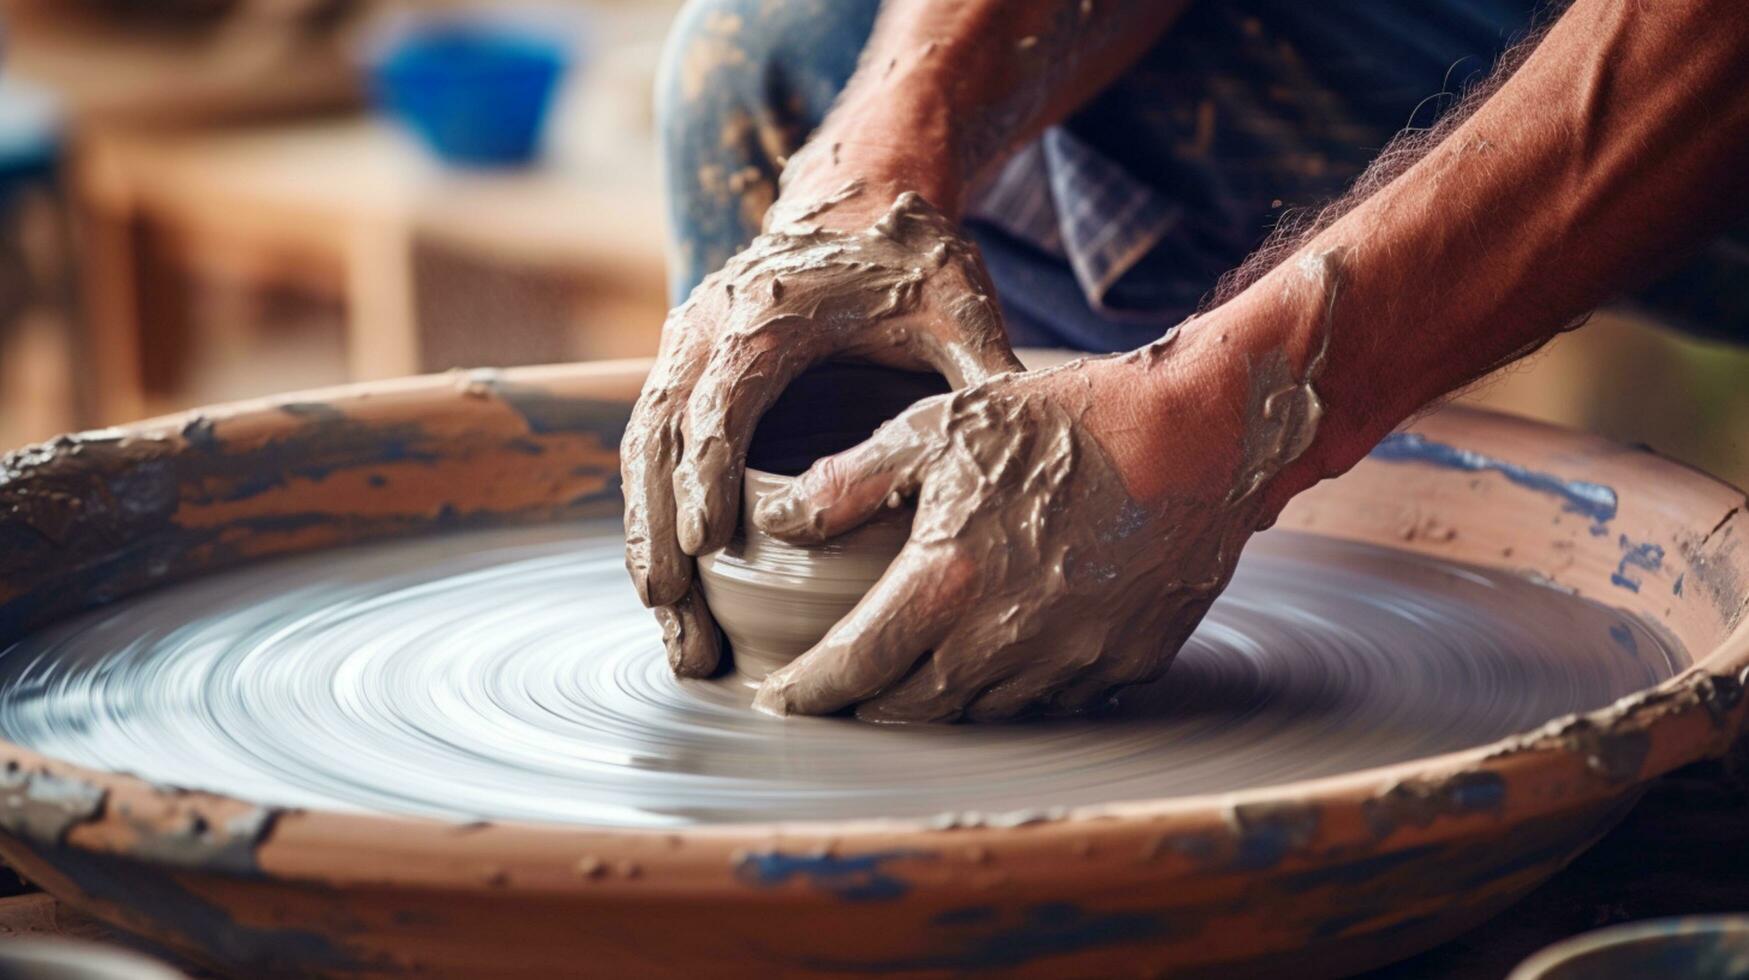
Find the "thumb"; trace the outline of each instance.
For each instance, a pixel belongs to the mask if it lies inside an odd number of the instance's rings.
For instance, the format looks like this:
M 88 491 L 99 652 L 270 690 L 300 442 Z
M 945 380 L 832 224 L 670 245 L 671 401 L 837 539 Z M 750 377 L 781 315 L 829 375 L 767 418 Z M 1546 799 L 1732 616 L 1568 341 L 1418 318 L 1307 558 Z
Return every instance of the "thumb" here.
M 797 545 L 817 544 L 865 523 L 887 505 L 915 494 L 942 441 L 940 420 L 947 412 L 949 396 L 928 399 L 880 427 L 868 440 L 848 450 L 819 460 L 783 489 L 765 495 L 754 508 L 753 521 L 760 530 L 780 540 Z
M 941 349 L 930 359 L 933 366 L 944 375 L 955 389 L 977 384 L 997 375 L 1024 369 L 1008 339 L 994 295 L 988 292 L 969 291 L 955 299 L 935 327 Z

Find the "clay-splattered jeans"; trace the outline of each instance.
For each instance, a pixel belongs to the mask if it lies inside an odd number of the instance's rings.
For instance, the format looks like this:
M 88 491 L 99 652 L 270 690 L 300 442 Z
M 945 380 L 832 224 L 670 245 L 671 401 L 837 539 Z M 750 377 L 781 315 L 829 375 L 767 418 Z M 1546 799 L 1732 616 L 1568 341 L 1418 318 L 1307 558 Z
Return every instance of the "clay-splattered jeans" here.
M 965 225 L 982 247 L 1015 342 L 1111 351 L 1139 347 L 1195 310 L 1219 277 L 1258 246 L 1285 209 L 1316 204 L 1340 192 L 1402 127 L 1428 125 L 1466 83 L 1485 74 L 1503 49 L 1529 31 L 1537 4 L 1526 0 L 1433 0 L 1384 4 L 1371 0 L 1198 0 L 1130 72 L 975 188 Z M 805 141 L 854 70 L 879 8 L 879 0 L 690 0 L 672 30 L 657 91 L 674 257 L 669 279 L 675 303 L 753 237 L 775 192 L 779 162 Z M 1674 319 L 1741 330 L 1749 302 L 1749 250 L 1728 241 L 1643 297 Z

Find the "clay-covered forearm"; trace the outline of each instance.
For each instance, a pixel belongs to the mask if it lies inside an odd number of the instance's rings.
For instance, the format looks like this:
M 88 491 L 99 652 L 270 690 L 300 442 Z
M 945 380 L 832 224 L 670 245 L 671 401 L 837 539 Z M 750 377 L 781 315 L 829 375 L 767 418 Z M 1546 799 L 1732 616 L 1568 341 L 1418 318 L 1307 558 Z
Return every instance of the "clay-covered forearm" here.
M 1318 388 L 1326 407 L 1314 450 L 1280 480 L 1279 499 L 1353 464 L 1383 435 L 1429 403 L 1543 343 L 1607 299 L 1644 281 L 1720 231 L 1749 205 L 1749 57 L 1749 10 L 1735 3 L 1676 0 L 1655 4 L 1577 0 L 1500 86 L 1407 170 L 1369 194 L 1211 316 L 1258 325 L 1248 345 L 1284 344 L 1304 358 L 1327 313 L 1330 320 L 1328 362 Z
M 857 71 L 831 114 L 783 177 L 785 196 L 818 197 L 854 178 L 869 188 L 865 209 L 876 214 L 903 190 L 915 191 L 951 217 L 958 217 L 966 187 L 984 170 L 1099 91 L 1145 51 L 1189 0 L 886 0 Z

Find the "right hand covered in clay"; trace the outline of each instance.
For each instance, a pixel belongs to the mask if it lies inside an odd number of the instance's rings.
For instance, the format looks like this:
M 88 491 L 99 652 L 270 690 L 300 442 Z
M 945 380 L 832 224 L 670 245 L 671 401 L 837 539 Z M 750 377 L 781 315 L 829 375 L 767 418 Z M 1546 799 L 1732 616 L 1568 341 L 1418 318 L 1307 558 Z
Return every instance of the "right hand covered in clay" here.
M 771 714 L 824 714 L 852 706 L 868 721 L 997 719 L 1033 711 L 1074 712 L 1102 702 L 1115 688 L 1159 677 L 1233 572 L 1241 547 L 1254 531 L 1270 523 L 1286 498 L 1271 481 L 1309 446 L 1322 408 L 1310 384 L 1322 364 L 1322 351 L 1293 358 L 1281 349 L 1235 350 L 1219 312 L 1180 329 L 1181 335 L 1130 355 L 1077 361 L 1049 371 L 1012 374 L 916 404 L 858 447 L 818 462 L 786 491 L 763 498 L 754 516 L 762 531 L 795 544 L 817 543 L 856 526 L 900 497 L 917 497 L 911 539 L 871 592 L 813 648 L 763 681 L 754 704 Z
M 718 272 L 704 280 L 664 324 L 659 355 L 631 417 L 622 446 L 627 566 L 642 601 L 657 613 L 671 667 L 685 677 L 714 672 L 720 655 L 717 630 L 695 582 L 693 558 L 724 546 L 736 527 L 745 457 L 756 423 L 787 385 L 807 367 L 829 358 L 856 359 L 904 369 L 939 371 L 957 388 L 1019 368 L 1003 329 L 990 283 L 975 247 L 949 220 L 916 194 L 904 193 L 870 215 L 866 191 L 854 181 L 833 194 L 778 202 L 767 216 L 764 233 Z

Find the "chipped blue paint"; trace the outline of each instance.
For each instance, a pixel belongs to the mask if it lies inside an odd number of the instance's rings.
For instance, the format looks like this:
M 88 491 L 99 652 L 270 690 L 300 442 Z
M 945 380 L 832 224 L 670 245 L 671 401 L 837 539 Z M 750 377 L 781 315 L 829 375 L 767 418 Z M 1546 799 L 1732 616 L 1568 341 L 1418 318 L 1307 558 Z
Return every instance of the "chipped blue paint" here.
M 1404 826 L 1425 827 L 1446 816 L 1499 811 L 1508 795 L 1505 781 L 1499 774 L 1486 771 L 1466 771 L 1431 780 L 1405 780 L 1362 803 L 1363 815 L 1375 837 L 1381 840 L 1391 836 Z
M 1631 631 L 1624 624 L 1616 624 L 1609 627 L 1609 635 L 1621 648 L 1631 656 L 1637 659 L 1638 655 L 1637 643 Z
M 1624 554 L 1610 578 L 1611 584 L 1635 593 L 1639 593 L 1641 582 L 1629 576 L 1630 567 L 1649 572 L 1655 572 L 1661 569 L 1666 550 L 1656 543 L 1634 543 L 1625 535 L 1621 535 L 1618 542 Z
M 1256 870 L 1272 867 L 1280 862 L 1291 848 L 1292 839 L 1287 829 L 1277 826 L 1264 826 L 1249 831 L 1241 837 L 1235 867 L 1247 870 Z
M 895 973 L 1013 969 L 1039 960 L 1095 949 L 1156 940 L 1167 935 L 1188 935 L 1184 927 L 1170 928 L 1164 916 L 1153 911 L 1090 912 L 1071 902 L 1050 902 L 1026 907 L 1018 917 L 986 928 L 984 919 L 964 926 L 947 926 L 939 950 L 909 957 L 867 962 L 811 960 L 803 964 L 812 969 L 851 973 Z
M 1518 486 L 1560 498 L 1565 510 L 1586 516 L 1598 525 L 1605 524 L 1617 515 L 1618 498 L 1613 488 L 1602 484 L 1576 480 L 1568 480 L 1469 450 L 1434 441 L 1416 433 L 1395 433 L 1382 440 L 1370 453 L 1371 458 L 1390 463 L 1420 463 L 1471 472 L 1496 472 Z M 1594 526 L 1593 533 L 1603 533 Z
M 853 855 L 812 854 L 794 855 L 776 851 L 750 853 L 742 857 L 737 868 L 737 876 L 758 886 L 771 887 L 781 885 L 793 879 L 807 880 L 819 888 L 847 901 L 888 901 L 900 898 L 910 891 L 912 884 L 883 867 L 887 862 L 902 860 L 931 860 L 936 856 L 928 852 L 897 850 Z
M 1470 778 L 1453 781 L 1448 790 L 1450 800 L 1458 809 L 1466 811 L 1489 811 L 1499 809 L 1504 803 L 1507 791 L 1505 780 L 1496 773 L 1482 772 L 1473 774 Z
M 629 407 L 624 403 L 558 394 L 537 384 L 509 381 L 488 370 L 475 372 L 471 382 L 483 387 L 521 417 L 531 433 L 538 435 L 574 433 L 591 433 L 600 437 L 604 445 L 617 445 L 623 436 L 624 427 L 629 417 Z
M 435 441 L 416 424 L 370 426 L 349 420 L 337 412 L 329 417 L 308 413 L 289 413 L 308 420 L 295 432 L 257 447 L 227 454 L 221 446 L 208 452 L 212 459 L 199 492 L 210 499 L 225 502 L 244 501 L 287 487 L 294 478 L 320 483 L 335 473 L 364 467 L 404 463 L 434 465 L 443 459 Z
M 212 420 L 204 415 L 196 415 L 181 427 L 180 434 L 191 447 L 199 451 L 212 451 L 218 447 L 214 424 Z
M 211 956 L 238 969 L 235 975 L 307 975 L 312 971 L 336 974 L 387 969 L 384 962 L 365 960 L 332 939 L 312 929 L 257 927 L 238 920 L 227 909 L 185 886 L 179 878 L 131 860 L 62 847 L 49 859 L 58 873 L 71 881 L 84 896 L 130 910 Z
M 121 428 L 70 435 L 0 456 L 0 580 L 19 590 L 0 606 L 0 645 L 57 616 L 101 605 L 144 588 L 223 567 L 243 558 L 251 534 L 281 534 L 327 524 L 350 542 L 415 530 L 619 511 L 621 490 L 617 463 L 578 466 L 571 471 L 600 485 L 573 498 L 505 514 L 459 514 L 450 506 L 435 516 L 283 513 L 259 515 L 217 527 L 186 527 L 176 519 L 182 507 L 249 500 L 301 479 L 319 483 L 338 473 L 363 477 L 374 488 L 397 486 L 381 469 L 390 464 L 428 465 L 450 457 L 454 447 L 416 422 L 382 423 L 353 419 L 337 406 L 316 402 L 286 402 L 275 407 L 298 424 L 265 440 L 232 445 L 208 416 L 190 416 L 179 429 L 180 439 L 137 435 Z M 529 428 L 591 436 L 603 446 L 617 444 L 629 406 L 580 400 L 542 400 L 536 395 L 521 400 L 544 410 Z M 522 437 L 506 448 L 531 454 L 542 440 Z M 600 430 L 564 429 L 564 425 L 582 426 L 591 416 L 601 419 Z
M 1321 820 L 1321 812 L 1317 807 L 1301 804 L 1241 804 L 1233 808 L 1232 821 L 1238 832 L 1237 849 L 1231 863 L 1234 867 L 1243 870 L 1254 870 L 1272 867 L 1279 863 L 1292 851 L 1305 845 L 1314 835 Z

